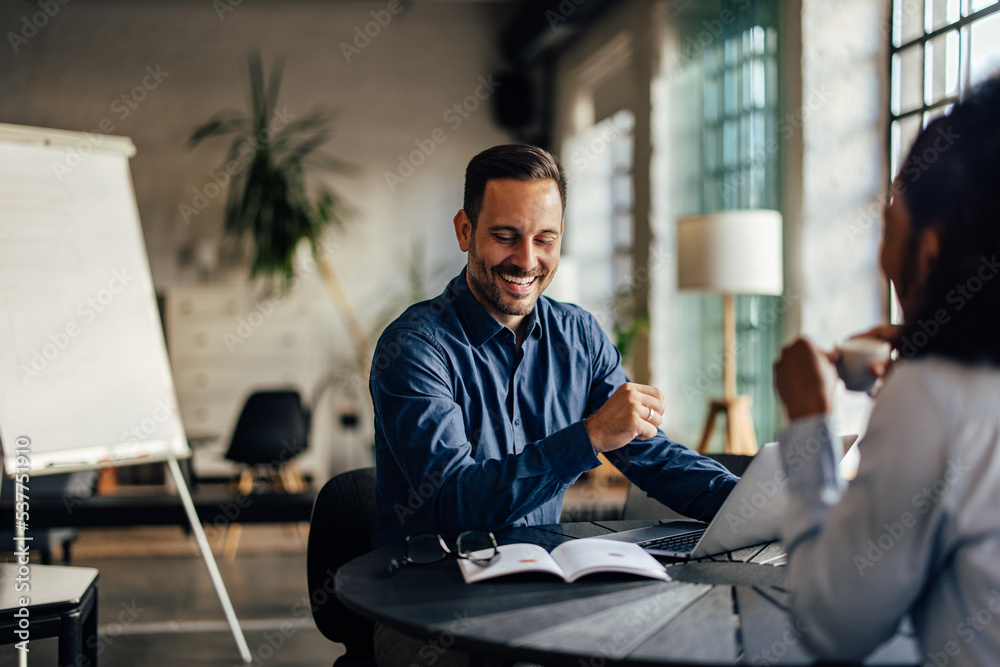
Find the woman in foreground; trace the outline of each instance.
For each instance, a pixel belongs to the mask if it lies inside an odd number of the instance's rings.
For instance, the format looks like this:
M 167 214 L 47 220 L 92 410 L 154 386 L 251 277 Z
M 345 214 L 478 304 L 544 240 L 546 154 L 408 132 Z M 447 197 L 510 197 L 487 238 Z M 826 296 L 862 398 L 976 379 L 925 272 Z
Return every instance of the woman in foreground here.
M 838 475 L 829 422 L 836 372 L 826 355 L 802 338 L 784 349 L 775 367 L 776 386 L 791 423 L 779 438 L 789 478 L 790 502 L 783 538 L 789 553 L 788 583 L 793 615 L 808 628 L 803 640 L 820 657 L 857 660 L 894 635 L 902 618 L 911 613 L 925 665 L 995 665 L 1000 658 L 1000 263 L 1000 78 L 993 77 L 919 135 L 902 166 L 887 207 L 880 260 L 883 271 L 896 287 L 906 322 L 895 342 L 901 356 L 885 379 L 860 448 L 861 460 L 857 476 L 847 488 Z

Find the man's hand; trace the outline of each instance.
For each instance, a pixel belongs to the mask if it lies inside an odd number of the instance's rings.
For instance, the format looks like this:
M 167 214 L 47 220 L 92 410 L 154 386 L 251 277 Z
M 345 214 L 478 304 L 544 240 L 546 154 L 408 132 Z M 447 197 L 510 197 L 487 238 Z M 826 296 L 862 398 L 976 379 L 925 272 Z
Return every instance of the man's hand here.
M 827 355 L 817 349 L 806 338 L 800 338 L 783 349 L 778 360 L 774 365 L 775 384 L 780 398 L 785 406 L 790 420 L 810 416 L 828 414 L 832 411 L 833 397 L 837 379 L 837 372 Z
M 601 408 L 585 420 L 585 426 L 595 451 L 599 453 L 615 450 L 624 446 L 636 438 L 645 440 L 655 436 L 665 408 L 664 395 L 658 388 L 635 383 L 626 383 L 617 389 Z

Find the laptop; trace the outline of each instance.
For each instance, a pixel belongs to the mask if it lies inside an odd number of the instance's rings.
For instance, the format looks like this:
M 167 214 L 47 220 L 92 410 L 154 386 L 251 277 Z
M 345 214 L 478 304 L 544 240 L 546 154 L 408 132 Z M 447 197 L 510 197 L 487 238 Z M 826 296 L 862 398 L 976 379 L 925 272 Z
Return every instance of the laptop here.
M 711 522 L 707 524 L 696 521 L 672 521 L 653 526 L 600 536 L 600 539 L 637 543 L 652 555 L 684 560 L 701 558 L 779 539 L 781 526 L 785 519 L 787 496 L 787 479 L 782 463 L 778 442 L 762 446 Z M 841 456 L 855 443 L 857 435 L 841 436 L 843 443 Z

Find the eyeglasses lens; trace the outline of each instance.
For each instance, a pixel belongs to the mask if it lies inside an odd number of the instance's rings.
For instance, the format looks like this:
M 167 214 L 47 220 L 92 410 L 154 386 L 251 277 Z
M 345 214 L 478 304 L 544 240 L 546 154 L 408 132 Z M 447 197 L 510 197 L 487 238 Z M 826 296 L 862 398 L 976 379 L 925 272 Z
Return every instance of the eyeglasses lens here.
M 464 533 L 459 537 L 457 545 L 458 551 L 461 556 L 467 558 L 472 562 L 481 565 L 489 564 L 496 557 L 498 553 L 495 540 L 489 533 L 476 531 Z
M 437 536 L 428 534 L 426 535 L 416 535 L 410 538 L 407 544 L 409 558 L 413 563 L 418 564 L 429 563 L 439 561 L 445 557 L 446 553 L 442 547 Z

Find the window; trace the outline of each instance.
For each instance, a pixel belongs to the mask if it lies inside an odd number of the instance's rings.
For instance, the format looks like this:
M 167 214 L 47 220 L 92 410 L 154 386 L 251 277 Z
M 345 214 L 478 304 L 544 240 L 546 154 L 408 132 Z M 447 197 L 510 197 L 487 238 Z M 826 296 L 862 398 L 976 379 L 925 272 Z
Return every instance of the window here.
M 681 26 L 680 44 L 698 44 L 697 57 L 685 63 L 673 93 L 678 110 L 674 115 L 683 126 L 674 129 L 680 162 L 674 168 L 684 181 L 674 196 L 677 209 L 683 215 L 737 209 L 780 209 L 780 138 L 778 134 L 778 47 L 777 4 L 772 0 L 763 0 L 751 4 L 723 1 L 720 16 L 730 18 L 717 38 L 706 39 L 706 21 L 696 20 Z M 774 296 L 736 296 L 737 393 L 751 396 L 753 420 L 759 444 L 772 440 L 783 422 L 773 388 L 771 367 L 779 349 L 783 330 L 784 301 Z M 684 349 L 678 351 L 684 395 L 691 409 L 684 430 L 701 429 L 710 398 L 722 395 L 722 297 L 679 294 L 679 314 L 690 323 L 677 339 Z M 713 450 L 721 449 L 722 433 L 716 428 Z
M 577 271 L 578 290 L 573 301 L 593 313 L 612 340 L 619 344 L 621 337 L 614 334 L 628 325 L 619 305 L 624 302 L 631 303 L 633 203 L 634 115 L 630 110 L 623 109 L 572 136 L 562 148 L 569 185 L 566 217 L 573 222 L 566 226 L 563 262 L 587 269 Z
M 890 175 L 894 176 L 898 171 L 899 165 L 920 129 L 936 116 L 946 112 L 971 86 L 1000 70 L 1000 2 L 996 0 L 894 0 L 892 10 L 889 136 Z M 893 321 L 899 321 L 898 303 L 893 297 L 890 316 Z

